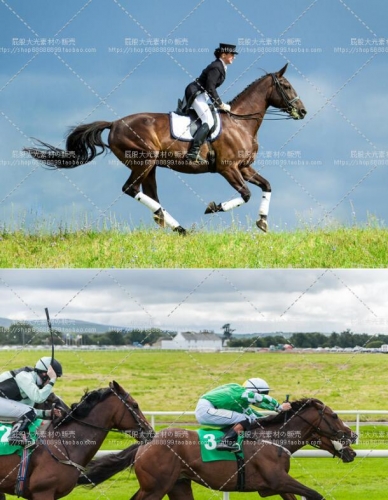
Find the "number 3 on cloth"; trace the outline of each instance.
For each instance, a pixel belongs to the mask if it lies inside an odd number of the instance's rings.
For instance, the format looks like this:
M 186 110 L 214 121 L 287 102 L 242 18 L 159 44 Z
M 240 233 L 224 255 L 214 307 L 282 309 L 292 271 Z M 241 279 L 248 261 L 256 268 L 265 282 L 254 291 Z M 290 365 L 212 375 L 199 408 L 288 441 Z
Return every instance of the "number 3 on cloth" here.
M 207 441 L 204 443 L 204 447 L 208 450 L 212 450 L 216 448 L 217 443 L 214 435 L 209 433 L 210 434 L 204 434 L 203 438 Z

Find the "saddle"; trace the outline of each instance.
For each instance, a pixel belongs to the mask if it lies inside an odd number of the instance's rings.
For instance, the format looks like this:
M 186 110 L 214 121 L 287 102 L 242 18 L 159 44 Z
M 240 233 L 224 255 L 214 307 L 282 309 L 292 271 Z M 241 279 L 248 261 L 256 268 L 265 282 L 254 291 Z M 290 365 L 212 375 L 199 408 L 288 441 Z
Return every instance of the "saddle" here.
M 22 454 L 24 447 L 22 446 L 18 446 L 10 445 L 8 441 L 8 437 L 11 432 L 13 425 L 9 420 L 5 418 L 0 418 L 0 455 L 10 455 L 15 453 Z M 36 419 L 35 421 L 30 424 L 28 430 L 32 438 L 37 439 L 37 431 L 39 430 L 40 433 L 44 432 L 50 424 L 52 422 L 40 419 Z
M 182 100 L 178 98 L 178 106 L 175 112 L 170 112 L 170 124 L 171 134 L 173 138 L 182 141 L 191 142 L 195 133 L 200 126 L 201 122 L 193 108 L 188 108 L 186 102 L 185 98 Z M 218 137 L 221 132 L 221 121 L 218 110 L 211 105 L 210 106 L 214 121 L 214 125 L 210 132 L 207 140 L 211 142 L 218 138 Z
M 245 491 L 245 462 L 242 444 L 244 437 L 243 432 L 238 438 L 238 442 L 240 446 L 240 451 L 236 453 L 232 453 L 228 451 L 220 451 L 216 449 L 215 444 L 221 440 L 224 435 L 225 429 L 221 430 L 217 430 L 213 428 L 208 428 L 204 427 L 196 430 L 200 446 L 201 458 L 203 462 L 226 461 L 232 461 L 236 463 L 237 483 L 237 491 Z

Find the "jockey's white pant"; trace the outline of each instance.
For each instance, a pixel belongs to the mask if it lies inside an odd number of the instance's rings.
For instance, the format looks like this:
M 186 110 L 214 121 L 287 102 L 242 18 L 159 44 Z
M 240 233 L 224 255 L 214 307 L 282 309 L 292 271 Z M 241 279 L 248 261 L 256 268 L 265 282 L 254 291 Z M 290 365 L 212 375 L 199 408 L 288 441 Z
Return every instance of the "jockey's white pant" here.
M 0 419 L 5 418 L 8 420 L 17 420 L 30 411 L 30 410 L 34 408 L 21 402 L 8 399 L 0 397 Z
M 212 404 L 212 403 L 205 399 L 200 399 L 197 404 L 195 411 L 195 415 L 198 422 L 202 425 L 210 425 L 223 427 L 235 424 L 247 420 L 247 415 L 233 411 L 221 409 L 216 409 Z
M 210 109 L 208 104 L 209 96 L 204 92 L 197 96 L 194 100 L 192 104 L 192 108 L 194 109 L 198 116 L 201 120 L 202 124 L 207 123 L 211 130 L 214 125 L 214 120 Z

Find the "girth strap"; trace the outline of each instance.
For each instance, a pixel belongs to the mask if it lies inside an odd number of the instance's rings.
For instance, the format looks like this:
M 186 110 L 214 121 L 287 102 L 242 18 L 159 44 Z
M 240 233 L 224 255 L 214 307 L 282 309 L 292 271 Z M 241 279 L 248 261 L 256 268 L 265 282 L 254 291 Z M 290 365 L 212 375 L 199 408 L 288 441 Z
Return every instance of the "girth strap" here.
M 29 448 L 24 448 L 22 454 L 15 486 L 15 494 L 19 497 L 23 496 L 26 485 L 27 473 L 31 454 L 33 450 Z
M 69 459 L 67 460 L 63 460 L 57 459 L 58 463 L 65 465 L 73 466 L 74 467 L 82 473 L 85 473 L 87 469 L 84 467 Z
M 236 454 L 237 468 L 237 490 L 241 492 L 245 490 L 245 466 L 244 457 L 239 453 Z

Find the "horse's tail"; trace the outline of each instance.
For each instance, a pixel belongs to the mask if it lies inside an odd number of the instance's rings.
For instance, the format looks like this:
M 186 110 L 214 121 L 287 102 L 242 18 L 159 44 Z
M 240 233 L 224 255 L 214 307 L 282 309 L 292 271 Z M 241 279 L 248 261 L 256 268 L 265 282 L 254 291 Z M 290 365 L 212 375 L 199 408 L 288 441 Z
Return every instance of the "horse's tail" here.
M 46 164 L 48 167 L 56 169 L 67 168 L 74 168 L 92 161 L 95 157 L 103 153 L 109 146 L 103 142 L 101 135 L 105 129 L 110 129 L 112 122 L 101 121 L 97 121 L 92 123 L 78 126 L 71 130 L 66 141 L 66 150 L 62 150 L 39 140 L 35 142 L 44 147 L 26 148 L 22 150 L 28 153 L 34 158 Z M 101 148 L 100 152 L 95 148 Z
M 93 487 L 105 481 L 119 472 L 133 465 L 135 461 L 136 453 L 141 443 L 135 443 L 135 444 L 125 449 L 118 453 L 114 453 L 104 456 L 100 459 L 92 460 L 88 465 L 86 470 L 79 478 L 76 485 L 87 485 Z

